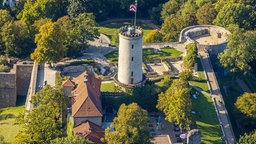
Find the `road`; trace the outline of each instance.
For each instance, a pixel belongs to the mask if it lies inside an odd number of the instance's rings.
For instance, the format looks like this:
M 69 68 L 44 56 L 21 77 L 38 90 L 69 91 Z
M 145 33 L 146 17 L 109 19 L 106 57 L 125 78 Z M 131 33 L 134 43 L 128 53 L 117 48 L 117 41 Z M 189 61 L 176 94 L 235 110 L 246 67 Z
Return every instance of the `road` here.
M 227 110 L 226 110 L 224 101 L 222 97 L 222 95 L 219 88 L 218 83 L 216 79 L 215 74 L 212 67 L 208 53 L 204 51 L 199 51 L 200 58 L 204 69 L 207 80 L 207 82 L 210 88 L 211 96 L 213 100 L 215 109 L 217 113 L 218 118 L 220 122 L 221 128 L 223 132 L 225 141 L 228 144 L 235 144 L 236 142 L 235 138 L 229 118 Z

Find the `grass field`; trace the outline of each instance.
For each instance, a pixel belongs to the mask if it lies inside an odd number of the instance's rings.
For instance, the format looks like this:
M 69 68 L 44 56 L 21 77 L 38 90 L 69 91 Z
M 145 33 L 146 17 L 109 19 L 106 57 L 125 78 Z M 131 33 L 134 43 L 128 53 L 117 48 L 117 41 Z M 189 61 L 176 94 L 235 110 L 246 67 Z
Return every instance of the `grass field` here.
M 210 92 L 209 89 L 206 79 L 203 68 L 201 63 L 200 58 L 197 58 L 198 70 L 198 75 L 200 79 L 201 77 L 202 81 L 189 81 L 190 84 L 198 87 L 204 91 L 206 92 Z
M 110 82 L 112 83 L 102 83 L 101 86 L 101 92 L 115 92 L 115 86 L 114 82 Z
M 155 52 L 155 50 L 153 49 L 143 49 L 143 60 L 159 59 L 172 58 L 179 56 L 183 53 L 173 48 L 164 48 L 163 50 L 162 48 L 160 52 Z
M 221 130 L 219 122 L 217 118 L 217 115 L 215 111 L 213 103 L 211 98 L 200 93 L 197 99 L 193 99 L 193 110 L 197 113 L 194 117 L 196 121 L 197 127 L 197 129 L 200 129 L 201 133 L 201 142 L 204 144 L 224 144 L 224 142 L 219 139 L 223 136 Z M 198 114 L 200 111 L 200 115 Z M 193 92 L 195 92 L 194 89 Z
M 8 142 L 12 143 L 13 142 L 15 137 L 20 129 L 21 129 L 21 125 L 17 124 L 16 121 L 15 117 L 17 117 L 20 113 L 24 113 L 24 105 L 21 106 L 13 107 L 4 108 L 0 109 L 0 135 L 4 136 L 5 141 Z
M 114 22 L 102 25 L 97 28 L 99 28 L 99 32 L 106 35 L 111 39 L 115 32 L 121 27 L 125 25 L 132 25 L 132 23 L 127 21 L 124 21 L 120 22 Z M 153 30 L 153 29 L 144 23 L 138 22 L 137 25 L 141 27 L 142 28 L 143 28 L 144 35 L 143 37 L 144 39 L 146 35 L 152 30 Z
M 162 48 L 160 52 L 155 52 L 155 50 L 153 49 L 143 49 L 143 60 L 154 59 L 158 59 L 171 58 L 179 56 L 183 53 L 173 48 L 164 48 L 163 50 Z M 114 51 L 112 52 L 105 55 L 105 56 L 108 60 L 108 61 L 112 63 L 116 63 L 118 60 L 118 51 Z

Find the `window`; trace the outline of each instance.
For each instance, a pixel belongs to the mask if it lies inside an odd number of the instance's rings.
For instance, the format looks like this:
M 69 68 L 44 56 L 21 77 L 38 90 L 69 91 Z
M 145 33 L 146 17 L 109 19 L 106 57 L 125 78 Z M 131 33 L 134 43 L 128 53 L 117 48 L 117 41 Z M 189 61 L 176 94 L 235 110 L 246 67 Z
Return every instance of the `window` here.
M 133 76 L 133 72 L 131 72 L 131 76 Z
M 131 84 L 135 83 L 134 82 L 134 79 L 132 77 L 131 79 Z
M 131 61 L 133 61 L 135 59 L 132 57 Z
M 132 43 L 132 48 L 133 50 L 134 46 Z

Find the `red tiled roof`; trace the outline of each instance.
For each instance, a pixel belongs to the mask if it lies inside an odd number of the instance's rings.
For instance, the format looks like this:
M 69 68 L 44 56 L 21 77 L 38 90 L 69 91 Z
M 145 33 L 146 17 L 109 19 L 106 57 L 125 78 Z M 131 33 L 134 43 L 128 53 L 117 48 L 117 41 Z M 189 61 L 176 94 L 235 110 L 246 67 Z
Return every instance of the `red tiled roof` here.
M 75 135 L 82 136 L 80 137 L 86 138 L 93 142 L 98 144 L 103 142 L 100 141 L 101 138 L 104 138 L 104 134 L 105 134 L 103 129 L 99 126 L 95 124 L 94 123 L 89 121 L 86 121 L 84 122 L 79 125 L 75 127 L 74 126 L 74 131 Z
M 63 86 L 70 86 L 74 87 L 75 85 L 76 84 L 72 81 L 68 79 L 69 80 L 64 81 L 62 85 Z
M 88 74 L 87 72 L 84 72 L 76 78 L 75 77 L 72 81 L 76 83 L 78 85 L 77 86 L 72 92 L 73 99 L 72 110 L 72 116 L 75 117 L 87 117 L 102 116 L 102 110 L 100 98 L 100 89 L 101 81 L 93 76 L 92 74 Z

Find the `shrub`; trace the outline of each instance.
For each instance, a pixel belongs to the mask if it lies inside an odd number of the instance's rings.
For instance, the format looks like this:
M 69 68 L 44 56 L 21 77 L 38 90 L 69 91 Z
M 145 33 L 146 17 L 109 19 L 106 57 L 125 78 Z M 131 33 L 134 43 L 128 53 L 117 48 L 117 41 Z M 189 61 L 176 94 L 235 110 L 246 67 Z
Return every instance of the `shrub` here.
M 162 42 L 162 34 L 157 30 L 153 30 L 147 35 L 146 35 L 145 39 L 142 41 L 145 43 L 151 43 Z
M 2 64 L 0 64 L 0 72 L 10 72 L 10 67 Z
M 191 78 L 193 77 L 191 72 L 187 70 L 184 71 L 179 74 L 179 78 L 184 79 L 186 81 L 193 79 Z

